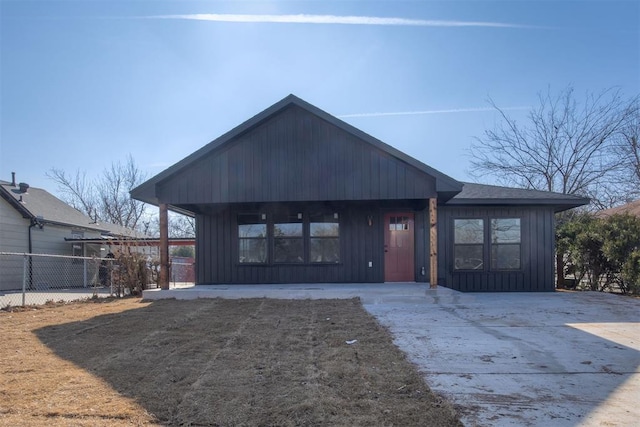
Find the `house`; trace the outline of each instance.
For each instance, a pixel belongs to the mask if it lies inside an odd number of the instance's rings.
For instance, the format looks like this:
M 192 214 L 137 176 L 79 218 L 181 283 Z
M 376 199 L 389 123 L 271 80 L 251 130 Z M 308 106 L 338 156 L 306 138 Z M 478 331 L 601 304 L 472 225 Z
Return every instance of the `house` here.
M 25 183 L 17 184 L 13 173 L 11 182 L 0 180 L 0 253 L 27 253 L 70 256 L 103 257 L 110 251 L 110 244 L 113 239 L 134 236 L 133 230 L 109 223 L 99 223 L 62 201 L 43 189 L 32 187 Z M 2 271 L 0 275 L 0 291 L 20 288 L 22 284 L 22 269 L 9 267 L 16 262 L 6 254 L 0 260 Z M 34 269 L 46 262 L 44 257 L 30 262 L 31 278 L 35 280 Z M 59 266 L 48 269 L 47 275 L 64 274 L 73 278 L 74 273 L 67 271 L 62 272 Z M 83 284 L 87 279 L 82 265 L 78 269 L 76 282 Z M 64 268 L 73 269 L 67 262 Z M 49 258 L 50 266 L 54 262 Z M 63 261 L 58 261 L 61 266 Z
M 616 207 L 603 210 L 597 212 L 596 216 L 603 218 L 605 218 L 615 214 L 628 214 L 634 216 L 640 217 L 640 200 L 636 200 Z
M 134 189 L 131 194 L 134 198 L 160 207 L 161 218 L 170 209 L 196 216 L 196 284 L 210 284 L 348 282 L 429 282 L 463 291 L 552 291 L 554 287 L 554 213 L 589 203 L 587 199 L 553 193 L 482 185 L 459 182 L 302 100 L 290 95 Z

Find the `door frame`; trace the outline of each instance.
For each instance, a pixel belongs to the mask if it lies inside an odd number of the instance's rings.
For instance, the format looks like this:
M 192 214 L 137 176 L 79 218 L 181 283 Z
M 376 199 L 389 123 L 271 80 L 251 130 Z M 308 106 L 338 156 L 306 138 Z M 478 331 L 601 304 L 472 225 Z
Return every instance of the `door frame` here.
M 384 282 L 415 282 L 416 278 L 415 274 L 415 242 L 416 238 L 415 227 L 415 211 L 396 210 L 382 211 L 383 223 L 383 274 Z M 387 256 L 390 237 L 389 218 L 394 216 L 399 217 L 408 217 L 409 227 L 409 235 L 410 245 L 407 265 L 404 272 L 407 275 L 399 279 L 389 276 L 389 269 Z

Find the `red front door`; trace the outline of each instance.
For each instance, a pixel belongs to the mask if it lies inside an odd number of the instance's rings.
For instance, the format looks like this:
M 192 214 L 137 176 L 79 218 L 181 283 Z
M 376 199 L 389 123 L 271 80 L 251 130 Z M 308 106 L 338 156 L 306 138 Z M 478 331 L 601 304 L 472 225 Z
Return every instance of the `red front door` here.
M 384 266 L 385 274 L 385 282 L 400 282 L 415 281 L 414 262 L 414 213 L 389 213 L 385 214 L 385 262 Z

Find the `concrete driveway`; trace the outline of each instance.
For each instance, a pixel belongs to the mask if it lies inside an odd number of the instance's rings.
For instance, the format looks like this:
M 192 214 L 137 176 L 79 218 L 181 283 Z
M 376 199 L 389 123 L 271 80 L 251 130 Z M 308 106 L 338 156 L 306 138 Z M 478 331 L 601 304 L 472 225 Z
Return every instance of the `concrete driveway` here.
M 446 396 L 457 405 L 466 426 L 640 426 L 640 300 L 600 293 L 558 293 L 536 293 L 500 294 L 496 293 L 464 295 L 462 302 L 453 295 L 425 304 L 417 301 L 367 302 L 364 307 L 393 332 L 396 343 L 422 371 L 432 389 Z
M 365 308 L 393 333 L 396 343 L 418 367 L 433 390 L 444 395 L 456 404 L 466 426 L 634 426 L 640 424 L 640 300 L 599 293 L 503 293 L 463 294 L 441 287 L 431 291 L 424 284 L 341 284 L 202 286 L 182 290 L 160 291 L 145 291 L 145 299 L 174 297 L 186 299 L 208 297 L 239 298 L 261 297 L 280 298 L 345 298 L 360 296 Z

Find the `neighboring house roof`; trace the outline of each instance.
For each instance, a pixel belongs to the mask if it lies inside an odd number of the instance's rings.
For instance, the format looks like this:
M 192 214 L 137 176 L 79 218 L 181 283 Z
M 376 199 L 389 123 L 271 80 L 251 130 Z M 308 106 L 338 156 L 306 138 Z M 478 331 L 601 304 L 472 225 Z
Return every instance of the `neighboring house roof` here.
M 368 143 L 399 160 L 435 178 L 436 182 L 436 190 L 445 200 L 462 190 L 462 183 L 446 175 L 358 129 L 293 95 L 289 95 L 280 101 L 216 139 L 172 166 L 155 176 L 131 191 L 132 197 L 153 204 L 158 204 L 155 189 L 156 185 L 184 169 L 243 134 L 253 129 L 285 109 L 293 105 L 303 109 L 310 113 L 352 135 Z
M 128 236 L 136 234 L 132 229 L 109 223 L 97 223 L 91 218 L 51 194 L 44 189 L 29 187 L 27 192 L 22 192 L 19 187 L 5 181 L 0 181 L 0 196 L 19 212 L 25 219 L 36 219 L 43 224 L 55 224 L 79 229 L 96 231 L 105 234 L 111 234 L 121 236 Z
M 596 215 L 600 217 L 607 217 L 616 214 L 623 214 L 627 213 L 631 215 L 640 217 L 640 200 L 636 200 L 626 204 L 597 212 Z
M 463 190 L 446 203 L 447 206 L 452 205 L 551 205 L 556 207 L 557 212 L 588 204 L 590 199 L 578 196 L 552 192 L 518 188 L 514 188 L 490 185 L 471 183 L 463 183 Z

